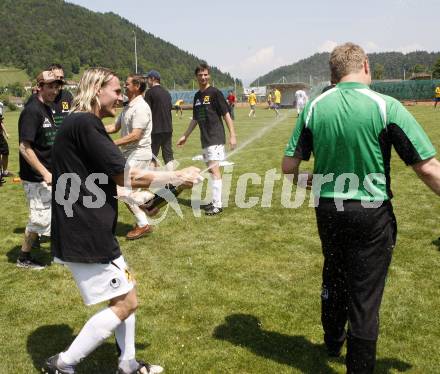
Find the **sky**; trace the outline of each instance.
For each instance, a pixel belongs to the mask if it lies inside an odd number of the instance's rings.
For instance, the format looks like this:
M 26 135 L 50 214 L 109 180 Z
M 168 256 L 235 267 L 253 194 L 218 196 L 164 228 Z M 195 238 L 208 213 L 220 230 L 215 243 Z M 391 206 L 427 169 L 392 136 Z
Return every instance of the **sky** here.
M 111 11 L 125 18 L 145 30 L 191 53 L 237 78 L 241 79 L 246 84 L 280 66 L 291 64 L 319 52 L 329 51 L 338 44 L 348 41 L 358 43 L 368 52 L 397 51 L 406 53 L 417 50 L 440 51 L 436 35 L 437 19 L 440 13 L 440 0 L 371 0 L 367 2 L 352 0 L 311 0 L 307 1 L 287 0 L 255 0 L 251 1 L 225 0 L 198 2 L 167 1 L 103 0 L 66 0 L 72 3 L 103 13 Z

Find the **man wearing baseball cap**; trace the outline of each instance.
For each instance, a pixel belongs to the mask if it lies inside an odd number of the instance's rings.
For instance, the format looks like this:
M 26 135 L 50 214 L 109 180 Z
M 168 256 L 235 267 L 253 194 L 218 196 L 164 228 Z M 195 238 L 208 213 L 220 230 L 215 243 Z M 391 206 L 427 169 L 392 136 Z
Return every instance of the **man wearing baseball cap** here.
M 43 71 L 37 77 L 38 92 L 35 100 L 28 102 L 21 114 L 18 121 L 19 144 L 19 155 L 20 175 L 27 198 L 30 211 L 28 223 L 26 227 L 21 251 L 17 260 L 17 267 L 40 270 L 45 267 L 30 256 L 32 244 L 39 235 L 50 236 L 51 210 L 51 185 L 52 181 L 51 166 L 51 152 L 56 132 L 56 128 L 51 105 L 59 93 L 63 81 L 51 71 Z

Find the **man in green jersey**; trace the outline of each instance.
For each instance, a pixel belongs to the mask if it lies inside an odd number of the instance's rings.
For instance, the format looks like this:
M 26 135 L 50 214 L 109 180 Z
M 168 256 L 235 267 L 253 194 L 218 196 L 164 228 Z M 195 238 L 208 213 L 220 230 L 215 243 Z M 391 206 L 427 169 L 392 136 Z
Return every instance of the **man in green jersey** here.
M 330 57 L 330 69 L 338 84 L 307 104 L 297 121 L 296 127 L 286 149 L 282 167 L 284 173 L 293 175 L 293 180 L 297 182 L 300 163 L 314 155 L 314 173 L 307 175 L 307 184 L 316 196 L 316 217 L 324 257 L 321 318 L 324 331 L 324 340 L 330 355 L 339 357 L 343 343 L 347 340 L 347 351 L 346 364 L 348 373 L 373 373 L 375 364 L 379 322 L 379 311 L 386 276 L 396 238 L 396 223 L 391 202 L 392 195 L 390 187 L 390 161 L 392 145 L 402 160 L 413 168 L 419 177 L 436 193 L 440 195 L 440 164 L 434 157 L 436 152 L 429 139 L 415 119 L 397 100 L 370 90 L 371 77 L 368 59 L 361 47 L 351 43 L 347 43 L 334 49 Z M 348 321 L 348 331 L 344 330 Z

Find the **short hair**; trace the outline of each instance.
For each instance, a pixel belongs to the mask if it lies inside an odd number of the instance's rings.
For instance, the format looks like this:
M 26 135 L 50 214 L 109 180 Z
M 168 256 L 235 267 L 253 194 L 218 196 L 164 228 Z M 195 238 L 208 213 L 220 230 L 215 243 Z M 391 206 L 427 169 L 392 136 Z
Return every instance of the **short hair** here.
M 141 93 L 144 93 L 146 89 L 146 83 L 145 78 L 139 75 L 135 74 L 132 74 L 128 75 L 128 77 L 129 79 L 130 77 L 133 83 L 134 84 L 138 86 Z
M 362 67 L 367 57 L 366 53 L 360 46 L 350 42 L 348 42 L 334 48 L 330 55 L 329 64 L 331 72 L 332 81 L 338 82 L 345 76 L 351 73 L 358 72 Z
M 195 70 L 195 75 L 196 75 L 201 71 L 207 70 L 209 74 L 210 70 L 210 68 L 208 64 L 204 62 L 198 64 Z
M 78 85 L 77 93 L 73 100 L 72 107 L 72 112 L 92 112 L 96 104 L 100 108 L 99 98 L 97 96 L 98 91 L 102 88 L 105 87 L 112 78 L 117 76 L 114 72 L 106 68 L 98 67 L 96 68 L 91 68 L 86 70 L 82 76 Z
M 49 65 L 47 69 L 47 70 L 52 71 L 50 70 L 60 69 L 64 71 L 64 69 L 62 65 L 57 63 L 52 63 L 54 64 Z

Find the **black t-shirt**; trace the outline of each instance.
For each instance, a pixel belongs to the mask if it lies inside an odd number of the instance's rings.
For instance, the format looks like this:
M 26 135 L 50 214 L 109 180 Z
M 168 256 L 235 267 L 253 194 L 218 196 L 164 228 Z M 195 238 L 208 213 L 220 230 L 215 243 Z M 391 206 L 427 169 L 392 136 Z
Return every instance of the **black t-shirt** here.
M 51 108 L 52 108 L 53 116 L 56 126 L 60 126 L 65 117 L 68 115 L 71 109 L 71 105 L 73 100 L 73 96 L 69 91 L 65 90 L 61 90 L 55 99 L 53 103 L 50 104 Z M 38 99 L 37 94 L 32 94 L 29 98 L 25 105 L 26 106 L 31 103 Z
M 58 131 L 53 149 L 52 227 L 51 232 L 51 242 L 52 254 L 64 261 L 86 263 L 107 263 L 122 255 L 115 234 L 118 213 L 117 194 L 116 185 L 111 177 L 124 172 L 125 160 L 117 146 L 113 142 L 107 133 L 101 120 L 93 114 L 87 113 L 73 113 L 64 120 L 63 125 Z M 65 202 L 72 199 L 71 204 Z
M 197 121 L 200 129 L 202 147 L 205 148 L 212 145 L 226 144 L 225 132 L 222 120 L 222 116 L 226 115 L 229 111 L 227 103 L 222 93 L 217 88 L 209 86 L 204 92 L 199 91 L 194 95 L 193 110 L 193 119 Z
M 64 119 L 69 113 L 73 99 L 72 95 L 69 91 L 65 90 L 61 90 L 57 96 L 52 104 L 53 113 L 55 124 L 58 126 L 60 126 Z
M 21 113 L 18 122 L 19 142 L 25 141 L 29 142 L 39 161 L 45 166 L 48 171 L 51 171 L 51 151 L 57 129 L 54 122 L 52 110 L 49 106 L 43 103 L 37 98 L 33 98 L 25 107 Z M 28 164 L 20 152 L 19 157 L 20 172 L 19 175 L 22 180 L 33 182 L 43 182 L 42 176 Z
M 152 134 L 164 133 L 168 133 L 173 131 L 172 124 L 172 116 L 171 112 L 172 108 L 171 100 L 171 96 L 168 91 L 161 86 L 157 85 L 151 88 L 147 91 L 145 95 L 145 99 L 151 109 L 152 113 Z

